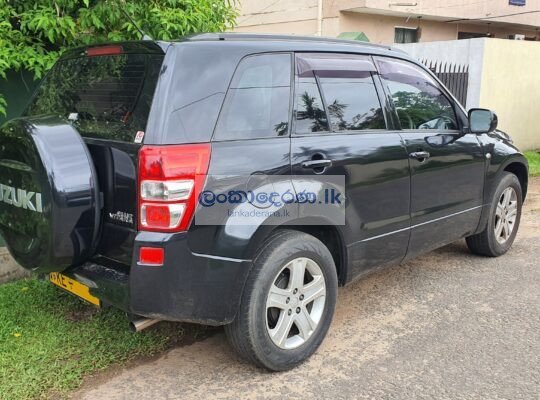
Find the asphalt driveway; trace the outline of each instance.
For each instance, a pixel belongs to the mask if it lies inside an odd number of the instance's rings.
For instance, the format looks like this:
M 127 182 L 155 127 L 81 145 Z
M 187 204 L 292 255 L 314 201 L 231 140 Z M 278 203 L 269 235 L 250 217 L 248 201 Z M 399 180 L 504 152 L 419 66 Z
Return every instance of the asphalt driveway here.
M 519 235 L 511 252 L 503 257 L 495 259 L 472 256 L 463 241 L 428 254 L 414 261 L 379 272 L 340 290 L 336 315 L 328 336 L 318 352 L 306 363 L 293 371 L 271 374 L 240 361 L 229 348 L 221 331 L 205 340 L 170 351 L 157 360 L 118 372 L 108 379 L 90 380 L 74 398 L 99 399 L 183 399 L 288 398 L 359 398 L 395 399 L 416 398 L 458 399 L 540 399 L 540 179 L 535 179 L 532 183 Z

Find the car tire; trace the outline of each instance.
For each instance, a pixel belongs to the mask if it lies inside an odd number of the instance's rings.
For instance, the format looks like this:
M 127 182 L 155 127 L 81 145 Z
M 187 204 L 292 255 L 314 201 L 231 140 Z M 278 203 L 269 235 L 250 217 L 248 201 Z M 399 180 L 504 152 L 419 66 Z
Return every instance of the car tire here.
M 258 253 L 245 286 L 238 314 L 233 322 L 225 327 L 226 334 L 233 348 L 245 359 L 259 366 L 272 371 L 282 371 L 290 369 L 303 362 L 315 352 L 325 337 L 333 317 L 337 296 L 338 283 L 336 269 L 331 253 L 323 243 L 311 235 L 293 230 L 280 230 L 268 239 Z
M 504 173 L 496 188 L 490 205 L 489 214 L 487 225 L 484 231 L 480 233 L 466 238 L 467 245 L 471 251 L 475 254 L 492 257 L 497 257 L 503 255 L 509 250 L 513 243 L 518 232 L 522 210 L 522 190 L 520 182 L 514 174 L 510 173 Z

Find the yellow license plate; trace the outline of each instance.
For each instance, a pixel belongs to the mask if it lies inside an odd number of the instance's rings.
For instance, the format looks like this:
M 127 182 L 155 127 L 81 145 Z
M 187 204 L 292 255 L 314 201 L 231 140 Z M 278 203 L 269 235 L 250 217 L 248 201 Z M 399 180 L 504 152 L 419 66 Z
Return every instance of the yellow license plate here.
M 81 298 L 86 301 L 99 307 L 101 305 L 100 300 L 96 297 L 90 294 L 89 287 L 83 284 L 60 273 L 54 272 L 49 274 L 49 280 L 55 285 Z

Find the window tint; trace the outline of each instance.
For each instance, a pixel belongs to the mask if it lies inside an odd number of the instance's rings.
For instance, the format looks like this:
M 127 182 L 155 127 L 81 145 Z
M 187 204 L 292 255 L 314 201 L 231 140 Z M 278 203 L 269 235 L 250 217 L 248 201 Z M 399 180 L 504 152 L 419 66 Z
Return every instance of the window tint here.
M 298 78 L 296 93 L 296 114 L 295 133 L 301 134 L 324 131 L 329 131 L 327 118 L 324 109 L 321 97 L 315 77 L 311 71 L 304 74 Z
M 286 136 L 288 132 L 291 62 L 290 54 L 274 54 L 248 57 L 240 63 L 227 94 L 217 126 L 215 136 L 216 140 L 226 140 L 260 138 L 279 136 Z
M 328 115 L 332 131 L 362 130 L 373 129 L 385 129 L 385 122 L 382 110 L 372 76 L 370 72 L 350 71 L 337 71 L 335 72 L 324 72 L 319 74 L 322 91 L 326 102 Z
M 393 98 L 402 129 L 458 130 L 458 126 L 456 116 L 452 104 L 439 88 L 437 83 L 427 72 L 412 64 L 404 61 L 390 60 L 383 60 L 379 59 L 378 63 L 383 80 L 387 85 Z
M 145 131 L 148 117 L 162 62 L 163 56 L 136 54 L 124 54 L 111 56 L 85 57 L 58 61 L 39 87 L 25 115 L 53 114 L 60 115 L 66 118 L 70 117 L 77 130 L 85 136 L 133 142 L 137 131 Z

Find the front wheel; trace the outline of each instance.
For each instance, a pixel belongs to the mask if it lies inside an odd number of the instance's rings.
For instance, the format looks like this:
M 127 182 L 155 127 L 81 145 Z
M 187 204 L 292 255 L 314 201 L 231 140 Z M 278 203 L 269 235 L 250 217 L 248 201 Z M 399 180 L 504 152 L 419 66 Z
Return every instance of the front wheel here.
M 515 239 L 519 227 L 522 209 L 522 190 L 521 185 L 517 177 L 513 174 L 509 173 L 505 173 L 499 183 L 494 193 L 490 207 L 490 211 L 488 222 L 485 230 L 479 234 L 471 236 L 466 239 L 468 247 L 473 253 L 486 256 L 495 257 L 505 254 L 511 247 Z
M 246 359 L 262 367 L 275 371 L 280 371 L 292 368 L 305 360 L 315 352 L 324 338 L 332 320 L 337 296 L 337 278 L 335 265 L 332 256 L 326 246 L 313 236 L 297 231 L 284 230 L 271 237 L 256 257 L 253 268 L 245 287 L 239 312 L 234 322 L 224 328 L 230 342 L 237 352 Z

